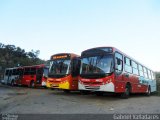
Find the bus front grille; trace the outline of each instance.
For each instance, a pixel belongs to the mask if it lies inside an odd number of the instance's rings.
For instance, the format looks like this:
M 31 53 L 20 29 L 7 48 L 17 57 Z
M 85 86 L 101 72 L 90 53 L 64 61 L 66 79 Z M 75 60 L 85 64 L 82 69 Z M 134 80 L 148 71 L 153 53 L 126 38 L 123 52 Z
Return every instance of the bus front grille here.
M 91 90 L 96 90 L 100 89 L 100 86 L 85 86 L 86 89 Z

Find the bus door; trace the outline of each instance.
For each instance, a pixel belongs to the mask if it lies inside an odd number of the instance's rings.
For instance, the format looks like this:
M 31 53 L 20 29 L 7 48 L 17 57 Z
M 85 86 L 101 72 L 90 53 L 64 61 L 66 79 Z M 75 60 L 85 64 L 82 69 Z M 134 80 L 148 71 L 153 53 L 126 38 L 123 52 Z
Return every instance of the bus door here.
M 124 72 L 123 74 L 123 55 L 117 52 L 115 54 L 115 86 L 119 86 L 117 87 L 115 87 L 115 92 L 122 92 L 125 90 L 123 89 L 122 89 L 124 85 L 124 81 L 123 76 Z
M 17 80 L 16 84 L 21 85 L 22 84 L 23 76 L 23 69 L 19 69 L 17 70 L 18 72 L 18 76 L 19 76 Z
M 126 82 L 131 82 L 131 77 L 133 77 L 129 74 L 132 73 L 132 69 L 131 60 L 129 58 L 125 57 L 124 58 L 124 68 L 125 74 L 124 72 L 123 78 L 126 84 Z
M 4 82 L 6 85 L 8 80 L 9 70 L 8 69 L 5 70 L 4 78 Z
M 43 71 L 43 67 L 39 68 L 37 68 L 36 79 L 36 84 L 41 84 L 42 83 Z
M 10 84 L 12 79 L 12 69 L 10 70 L 9 71 L 7 82 L 8 83 Z

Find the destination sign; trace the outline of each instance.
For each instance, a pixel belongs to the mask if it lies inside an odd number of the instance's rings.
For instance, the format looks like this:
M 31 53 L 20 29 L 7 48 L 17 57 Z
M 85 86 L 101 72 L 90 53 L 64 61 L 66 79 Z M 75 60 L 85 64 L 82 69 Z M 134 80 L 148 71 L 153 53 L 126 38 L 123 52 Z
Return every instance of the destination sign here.
M 98 48 L 93 48 L 82 52 L 81 57 L 90 56 L 103 55 L 105 55 L 109 54 L 113 52 L 113 49 L 110 47 L 100 47 Z
M 65 55 L 67 54 L 63 55 L 55 55 L 50 58 L 52 59 L 62 59 L 69 58 L 69 55 Z

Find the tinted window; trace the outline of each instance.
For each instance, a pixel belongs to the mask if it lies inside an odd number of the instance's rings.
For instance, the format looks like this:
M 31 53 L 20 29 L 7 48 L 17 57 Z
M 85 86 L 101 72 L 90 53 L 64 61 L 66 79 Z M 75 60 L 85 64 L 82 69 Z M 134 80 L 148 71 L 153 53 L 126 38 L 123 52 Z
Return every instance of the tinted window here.
M 144 76 L 143 69 L 141 65 L 138 65 L 139 68 L 139 72 L 140 76 Z
M 144 66 L 143 68 L 144 72 L 144 77 L 147 78 L 148 78 L 147 70 Z
M 36 68 L 31 68 L 29 72 L 29 74 L 33 75 L 36 74 Z
M 25 68 L 24 76 L 25 75 L 29 75 L 30 73 L 30 68 Z
M 43 68 L 38 68 L 37 70 L 37 74 L 43 74 Z
M 15 69 L 13 69 L 13 71 L 12 75 L 17 75 L 17 70 Z
M 139 75 L 138 66 L 138 64 L 136 62 L 132 61 L 133 72 L 133 74 L 138 75 Z
M 125 71 L 131 73 L 132 73 L 131 60 L 129 58 L 125 57 Z
M 125 58 L 125 64 L 131 66 L 131 60 L 129 58 L 125 57 L 124 60 Z
M 5 75 L 9 75 L 9 70 L 6 70 L 6 71 Z

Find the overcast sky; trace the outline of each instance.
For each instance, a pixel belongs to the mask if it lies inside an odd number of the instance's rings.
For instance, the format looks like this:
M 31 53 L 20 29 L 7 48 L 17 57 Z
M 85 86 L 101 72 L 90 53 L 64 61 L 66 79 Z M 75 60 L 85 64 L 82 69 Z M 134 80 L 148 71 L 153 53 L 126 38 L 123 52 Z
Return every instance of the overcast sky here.
M 70 52 L 79 54 L 84 50 L 95 47 L 104 46 L 112 46 L 116 47 L 122 51 L 155 71 L 160 71 L 160 0 L 0 0 L 0 42 L 7 44 L 12 44 L 23 48 L 27 51 L 34 50 L 40 50 L 40 54 L 39 57 L 43 59 L 48 60 L 52 54 L 64 52 Z

